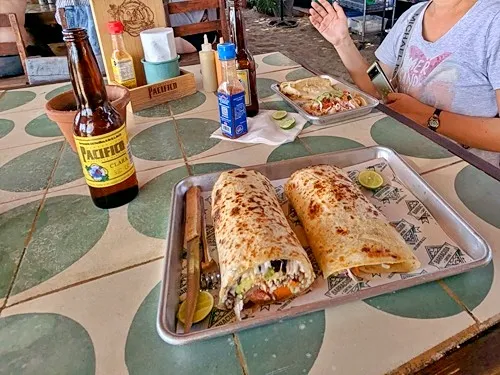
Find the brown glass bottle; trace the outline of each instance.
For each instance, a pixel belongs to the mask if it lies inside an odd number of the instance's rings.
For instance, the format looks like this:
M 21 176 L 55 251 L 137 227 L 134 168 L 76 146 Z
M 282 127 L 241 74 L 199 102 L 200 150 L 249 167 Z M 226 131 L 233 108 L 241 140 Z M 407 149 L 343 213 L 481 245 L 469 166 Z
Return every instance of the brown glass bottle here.
M 77 150 L 82 166 L 84 176 L 89 187 L 91 196 L 95 205 L 100 208 L 111 208 L 123 205 L 134 199 L 138 193 L 138 182 L 128 142 L 125 121 L 108 100 L 104 83 L 97 62 L 90 45 L 87 34 L 85 29 L 65 29 L 62 34 L 68 50 L 69 71 L 77 104 L 77 114 L 74 121 L 74 136 Z
M 257 91 L 256 65 L 253 57 L 246 45 L 246 34 L 242 10 L 243 9 L 242 0 L 234 0 L 234 2 L 229 1 L 230 15 L 230 19 L 232 39 L 236 46 L 236 53 L 237 71 L 238 77 L 242 83 L 245 89 L 245 100 L 247 115 L 249 117 L 255 116 L 259 111 L 259 105 Z

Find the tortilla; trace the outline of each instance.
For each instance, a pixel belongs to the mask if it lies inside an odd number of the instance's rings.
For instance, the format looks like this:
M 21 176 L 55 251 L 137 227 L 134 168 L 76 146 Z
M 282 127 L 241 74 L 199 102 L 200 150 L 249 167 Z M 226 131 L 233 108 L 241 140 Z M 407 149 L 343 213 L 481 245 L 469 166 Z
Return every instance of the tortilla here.
M 325 278 L 343 271 L 350 271 L 359 276 L 370 273 L 410 272 L 420 267 L 420 263 L 401 237 L 385 218 L 368 200 L 342 169 L 328 165 L 318 165 L 296 171 L 285 185 L 285 192 L 291 204 L 294 208 L 305 230 L 307 238 L 316 259 Z
M 234 308 L 237 316 L 244 306 L 250 303 L 257 304 L 269 303 L 290 297 L 301 293 L 308 289 L 315 277 L 312 266 L 305 251 L 288 223 L 280 205 L 273 186 L 267 178 L 258 172 L 244 169 L 238 169 L 222 173 L 212 189 L 212 211 L 221 277 L 219 307 L 223 309 Z

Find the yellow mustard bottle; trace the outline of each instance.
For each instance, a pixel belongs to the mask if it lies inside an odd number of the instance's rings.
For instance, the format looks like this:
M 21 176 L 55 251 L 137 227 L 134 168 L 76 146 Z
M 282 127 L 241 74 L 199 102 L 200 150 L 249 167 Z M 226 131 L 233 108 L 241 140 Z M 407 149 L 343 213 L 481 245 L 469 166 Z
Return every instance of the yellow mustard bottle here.
M 108 22 L 108 30 L 111 36 L 113 52 L 112 51 L 111 59 L 112 69 L 115 82 L 130 89 L 137 87 L 137 82 L 135 74 L 134 66 L 132 57 L 125 49 L 123 38 L 123 33 L 124 27 L 121 21 Z

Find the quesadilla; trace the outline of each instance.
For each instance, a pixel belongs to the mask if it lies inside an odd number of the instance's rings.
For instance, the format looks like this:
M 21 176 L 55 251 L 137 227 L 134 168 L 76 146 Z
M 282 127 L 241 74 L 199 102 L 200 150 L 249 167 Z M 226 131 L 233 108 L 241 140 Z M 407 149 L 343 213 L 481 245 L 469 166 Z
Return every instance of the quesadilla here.
M 334 85 L 328 78 L 316 77 L 312 77 L 291 82 L 284 82 L 280 84 L 280 91 L 299 105 L 308 113 L 314 116 L 321 116 L 354 109 L 367 105 L 366 100 L 360 95 L 351 93 L 347 90 L 343 90 Z
M 222 173 L 212 189 L 212 211 L 221 277 L 219 307 L 223 309 L 234 309 L 238 319 L 242 309 L 253 304 L 264 304 L 285 299 L 301 293 L 308 289 L 315 277 L 312 267 L 306 253 L 287 221 L 271 183 L 266 177 L 256 171 L 240 169 Z
M 309 244 L 325 278 L 345 271 L 351 276 L 351 272 L 361 277 L 367 274 L 376 273 L 410 272 L 419 268 L 421 264 L 401 237 L 385 218 L 368 200 L 342 169 L 328 165 L 318 165 L 296 171 L 285 184 L 285 192 L 291 204 L 294 208 L 305 230 Z

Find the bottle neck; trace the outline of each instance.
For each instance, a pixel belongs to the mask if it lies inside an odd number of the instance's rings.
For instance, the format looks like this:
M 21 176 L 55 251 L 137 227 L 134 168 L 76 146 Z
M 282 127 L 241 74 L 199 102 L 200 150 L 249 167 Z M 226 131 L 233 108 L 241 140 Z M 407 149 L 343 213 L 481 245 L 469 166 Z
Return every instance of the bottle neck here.
M 80 109 L 86 107 L 92 109 L 103 106 L 108 100 L 104 82 L 100 71 L 98 65 L 97 61 L 89 43 L 88 38 L 74 38 L 71 40 L 66 40 L 66 44 L 68 52 L 69 71 L 77 103 Z
M 245 38 L 246 34 L 244 21 L 243 17 L 242 8 L 239 0 L 235 0 L 233 4 L 231 5 L 230 10 L 230 21 L 232 33 L 233 41 L 235 43 L 237 50 L 246 50 L 246 42 Z
M 237 80 L 236 62 L 233 58 L 232 60 L 221 60 L 221 65 L 223 81 L 231 83 L 232 82 L 236 80 Z
M 112 46 L 113 50 L 124 51 L 125 51 L 125 48 L 122 34 L 111 34 Z

